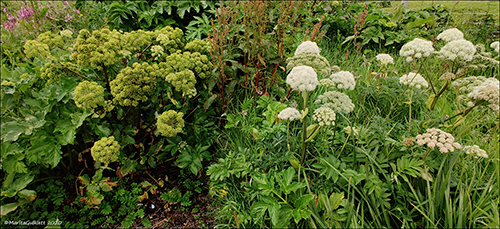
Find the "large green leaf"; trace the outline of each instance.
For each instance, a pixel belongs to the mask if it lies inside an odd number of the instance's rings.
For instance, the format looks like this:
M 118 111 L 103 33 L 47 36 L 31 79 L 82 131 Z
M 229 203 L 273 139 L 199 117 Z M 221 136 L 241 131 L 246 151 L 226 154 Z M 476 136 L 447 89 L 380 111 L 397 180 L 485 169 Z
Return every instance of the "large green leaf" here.
M 3 205 L 0 206 L 0 210 L 1 216 L 4 216 L 10 212 L 14 211 L 15 210 L 16 210 L 19 205 L 19 203 L 11 203 Z

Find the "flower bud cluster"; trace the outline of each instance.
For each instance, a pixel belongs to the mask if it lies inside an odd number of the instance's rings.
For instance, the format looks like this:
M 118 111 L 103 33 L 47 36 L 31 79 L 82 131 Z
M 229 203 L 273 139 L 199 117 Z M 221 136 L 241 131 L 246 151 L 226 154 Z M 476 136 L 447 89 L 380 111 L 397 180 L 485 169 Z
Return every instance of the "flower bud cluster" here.
M 67 68 L 73 69 L 77 70 L 77 66 L 74 63 L 70 62 L 63 62 L 59 64 L 53 63 L 54 62 L 49 62 L 45 64 L 45 66 L 40 69 L 41 75 L 40 73 L 40 78 L 45 80 L 47 81 L 47 85 L 55 82 L 59 82 L 60 77 L 73 77 L 74 73 Z
M 100 69 L 102 64 L 107 65 L 111 65 L 121 61 L 121 58 L 125 57 L 126 52 L 123 52 L 121 42 L 123 35 L 116 30 L 110 30 L 105 28 L 100 30 L 96 30 L 91 33 L 85 29 L 81 30 L 73 47 L 74 52 L 72 53 L 70 58 L 76 61 L 78 65 L 89 65 L 94 68 Z
M 324 104 L 322 105 L 331 109 L 336 112 L 349 113 L 354 110 L 354 105 L 348 95 L 345 94 L 337 91 L 330 91 L 326 92 L 322 95 L 318 96 L 317 100 L 313 103 L 318 104 Z
M 131 53 L 134 52 L 142 52 L 144 48 L 153 43 L 153 41 L 156 37 L 158 33 L 157 31 L 150 31 L 138 30 L 136 31 L 128 32 L 124 33 L 121 39 L 122 47 L 122 49 L 127 51 Z
M 466 146 L 463 148 L 463 152 L 464 150 L 466 154 L 473 156 L 476 158 L 482 157 L 484 158 L 488 158 L 488 155 L 485 150 L 482 150 L 479 146 L 475 145 L 471 146 Z
M 187 51 L 194 52 L 198 52 L 202 54 L 207 54 L 209 53 L 211 49 L 211 45 L 210 42 L 206 41 L 198 40 L 200 39 L 196 39 L 194 40 L 189 42 L 185 45 L 184 49 Z
M 156 59 L 157 59 L 163 56 L 164 54 L 164 48 L 162 46 L 158 45 L 155 45 L 151 46 L 151 48 L 152 56 Z
M 417 59 L 430 56 L 434 51 L 433 44 L 431 41 L 427 41 L 419 38 L 415 38 L 415 39 L 409 42 L 402 46 L 400 50 L 400 55 L 404 57 L 406 57 L 407 62 L 411 62 L 415 59 Z
M 137 106 L 140 101 L 147 101 L 153 94 L 156 87 L 156 82 L 172 71 L 172 69 L 165 63 L 156 64 L 151 65 L 146 62 L 142 64 L 134 63 L 132 67 L 127 67 L 121 70 L 121 71 L 114 80 L 110 82 L 111 93 L 114 97 L 113 101 L 123 106 Z
M 380 61 L 381 65 L 386 66 L 384 65 L 390 64 L 394 64 L 394 61 L 392 57 L 388 54 L 378 54 L 376 57 L 377 60 Z
M 73 32 L 69 30 L 65 29 L 66 30 L 63 30 L 59 32 L 61 37 L 68 38 L 66 39 L 71 39 L 73 35 Z
M 354 136 L 358 135 L 359 131 L 356 127 L 355 127 L 348 126 L 343 129 L 344 130 L 346 134 L 350 135 L 352 134 Z
M 183 49 L 185 45 L 185 41 L 184 34 L 182 30 L 178 28 L 173 28 L 169 26 L 167 26 L 156 32 L 158 33 L 157 34 L 156 41 L 158 41 L 165 49 L 166 53 L 170 54 L 174 53 L 178 50 L 179 50 Z
M 184 127 L 183 113 L 181 112 L 177 112 L 173 110 L 169 110 L 169 111 L 164 112 L 157 118 L 158 128 L 159 132 L 164 136 L 169 137 L 175 137 L 178 133 L 182 132 L 182 128 Z
M 95 82 L 85 81 L 81 81 L 75 89 L 74 92 L 75 95 L 74 100 L 77 106 L 84 109 L 89 108 L 95 108 L 101 105 L 104 105 L 104 88 L 100 85 Z
M 301 117 L 300 112 L 295 108 L 290 107 L 283 110 L 278 114 L 278 118 L 283 120 L 287 120 L 291 121 L 302 118 Z
M 494 78 L 487 78 L 481 85 L 474 87 L 474 89 L 468 94 L 468 98 L 475 104 L 480 101 L 484 101 L 489 103 L 489 107 L 495 112 L 499 112 L 500 106 L 499 96 L 500 88 L 500 83 L 498 79 Z
M 340 89 L 346 89 L 353 90 L 356 84 L 354 77 L 352 73 L 347 71 L 341 71 L 331 75 L 330 78 L 333 84 L 336 84 L 337 88 Z
M 439 129 L 435 128 L 430 128 L 432 129 L 427 129 L 427 133 L 421 134 L 423 135 L 418 135 L 416 136 L 417 144 L 421 146 L 427 144 L 427 146 L 431 149 L 435 149 L 433 148 L 438 147 L 441 153 L 445 153 L 452 152 L 456 149 L 460 149 L 461 147 L 460 143 L 455 142 L 455 138 L 450 134 Z
M 50 32 L 51 31 L 40 34 L 38 37 L 38 41 L 49 46 L 49 48 L 58 47 L 62 47 L 64 44 L 62 37 L 56 34 L 53 34 Z
M 112 137 L 104 137 L 94 143 L 94 145 L 91 149 L 91 153 L 94 160 L 98 162 L 103 163 L 107 166 L 109 163 L 117 161 L 120 150 L 120 146 L 118 142 L 116 141 L 115 140 L 114 136 L 110 136 Z
M 486 79 L 486 77 L 482 76 L 470 76 L 468 77 L 454 80 L 451 84 L 451 87 L 458 89 L 459 94 L 456 99 L 460 102 L 468 102 L 469 100 L 467 96 L 470 92 L 472 92 L 474 88 L 482 84 Z
M 451 42 L 449 41 L 464 39 L 464 36 L 462 32 L 456 28 L 452 28 L 444 31 L 437 36 L 436 39 L 439 40 L 443 40 L 446 42 Z
M 491 43 L 490 46 L 495 52 L 499 53 L 500 51 L 500 43 L 499 41 L 495 41 Z
M 467 62 L 472 60 L 476 52 L 476 48 L 473 43 L 467 40 L 463 39 L 458 39 L 460 40 L 453 40 L 447 43 L 438 53 L 438 58 L 444 59 L 450 61 L 463 61 Z
M 298 55 L 304 53 L 313 53 L 320 54 L 320 49 L 316 43 L 317 42 L 308 41 L 304 41 L 298 46 L 294 54 L 294 55 Z
M 334 111 L 330 107 L 326 106 L 323 106 L 315 110 L 314 111 L 313 120 L 317 121 L 320 126 L 329 125 L 334 125 L 335 123 L 336 115 Z
M 191 70 L 187 69 L 174 73 L 171 73 L 166 76 L 166 81 L 167 81 L 173 86 L 174 86 L 177 91 L 182 91 L 184 95 L 188 96 L 190 98 L 196 95 L 196 87 L 195 89 L 196 79 L 195 75 Z
M 406 74 L 401 77 L 400 78 L 400 83 L 404 85 L 417 88 L 417 89 L 426 88 L 428 87 L 428 83 L 421 75 L 416 73 L 411 72 L 407 74 Z
M 45 57 L 50 56 L 49 46 L 46 44 L 33 40 L 29 40 L 25 43 L 24 48 L 24 52 L 27 58 L 40 57 Z
M 306 66 L 297 66 L 292 69 L 288 75 L 286 81 L 287 85 L 288 83 L 292 89 L 298 91 L 313 91 L 319 83 L 317 77 L 317 75 L 315 71 L 312 67 Z
M 293 69 L 294 67 L 301 66 L 308 66 L 312 67 L 315 71 L 321 75 L 322 75 L 326 76 L 330 74 L 330 65 L 327 59 L 319 54 L 318 53 L 310 52 L 302 52 L 304 53 L 299 53 L 299 54 L 289 58 L 287 58 L 287 69 Z

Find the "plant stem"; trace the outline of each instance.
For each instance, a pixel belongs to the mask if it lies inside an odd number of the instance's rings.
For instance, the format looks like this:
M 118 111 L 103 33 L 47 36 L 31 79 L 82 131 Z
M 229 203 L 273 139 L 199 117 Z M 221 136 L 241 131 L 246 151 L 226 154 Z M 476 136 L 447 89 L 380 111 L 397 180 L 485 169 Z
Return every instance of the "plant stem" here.
M 303 124 L 302 143 L 302 151 L 300 164 L 302 165 L 304 161 L 305 157 L 306 148 L 307 130 L 307 114 L 306 114 L 303 119 Z M 304 113 L 307 108 L 308 104 L 308 100 L 309 94 L 308 96 L 308 91 L 303 91 L 302 93 L 304 101 L 303 107 Z

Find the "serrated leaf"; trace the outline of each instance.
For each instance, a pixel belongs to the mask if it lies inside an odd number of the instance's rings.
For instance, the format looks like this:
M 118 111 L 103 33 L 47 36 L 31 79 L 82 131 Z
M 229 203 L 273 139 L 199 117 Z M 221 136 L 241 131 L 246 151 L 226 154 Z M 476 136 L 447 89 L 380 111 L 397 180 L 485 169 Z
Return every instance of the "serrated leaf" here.
M 314 199 L 314 195 L 310 194 L 306 194 L 302 196 L 299 199 L 295 200 L 294 205 L 295 208 L 305 208 L 309 202 L 313 199 Z

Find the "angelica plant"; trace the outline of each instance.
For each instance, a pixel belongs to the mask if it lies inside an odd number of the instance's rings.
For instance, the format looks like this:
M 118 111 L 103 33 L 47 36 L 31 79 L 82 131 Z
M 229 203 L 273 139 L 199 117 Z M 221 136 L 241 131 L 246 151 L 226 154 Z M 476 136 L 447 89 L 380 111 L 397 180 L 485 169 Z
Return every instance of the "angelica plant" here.
M 140 101 L 147 101 L 153 94 L 156 87 L 156 83 L 165 75 L 173 70 L 165 63 L 156 64 L 151 65 L 146 62 L 142 64 L 134 63 L 132 67 L 127 67 L 121 70 L 114 80 L 110 82 L 111 92 L 114 97 L 113 101 L 123 106 L 138 106 Z
M 173 110 L 169 110 L 169 111 L 164 112 L 157 118 L 158 130 L 159 131 L 161 135 L 168 137 L 175 137 L 177 134 L 182 132 L 182 128 L 184 127 L 183 113 L 181 112 L 177 112 Z
M 91 149 L 91 154 L 95 161 L 99 163 L 103 163 L 106 168 L 109 163 L 111 163 L 117 161 L 120 150 L 120 146 L 113 136 L 109 137 L 104 137 L 94 143 L 94 145 Z
M 76 105 L 81 108 L 95 108 L 101 105 L 104 105 L 104 88 L 95 82 L 86 81 L 82 81 L 77 86 L 74 91 L 75 96 L 74 99 Z

